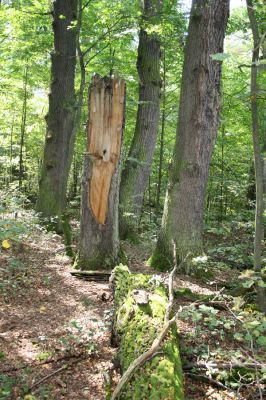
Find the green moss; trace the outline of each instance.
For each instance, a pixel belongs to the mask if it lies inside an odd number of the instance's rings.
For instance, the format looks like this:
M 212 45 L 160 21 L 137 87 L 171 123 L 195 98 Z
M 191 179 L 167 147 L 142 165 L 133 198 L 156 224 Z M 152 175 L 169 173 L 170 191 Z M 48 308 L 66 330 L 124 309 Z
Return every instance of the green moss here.
M 99 250 L 95 250 L 94 254 L 92 256 L 88 257 L 84 255 L 81 251 L 78 259 L 78 268 L 82 270 L 100 270 L 98 269 L 105 270 L 111 270 L 113 267 L 115 263 L 114 259 L 114 255 L 111 250 L 109 254 L 103 252 Z
M 116 290 L 115 291 L 115 303 L 117 307 L 115 318 L 115 328 L 120 338 L 119 358 L 122 370 L 125 371 L 134 359 L 144 352 L 150 347 L 157 336 L 163 325 L 165 313 L 168 302 L 166 291 L 161 282 L 155 279 L 151 279 L 151 275 L 136 274 L 131 274 L 126 266 L 120 265 L 113 270 Z M 120 400 L 138 400 L 142 399 L 153 400 L 183 400 L 182 372 L 181 364 L 177 342 L 177 335 L 176 328 L 174 325 L 169 332 L 163 346 L 163 355 L 158 355 L 151 360 L 145 363 L 143 367 L 136 371 L 120 397 Z M 140 305 L 135 302 L 132 291 L 136 289 L 146 289 L 149 293 L 149 305 Z
M 71 226 L 69 222 L 69 218 L 65 213 L 62 217 L 62 226 L 64 234 L 65 244 L 66 252 L 67 256 L 71 257 L 72 258 L 74 257 L 74 253 L 72 247 L 72 235 Z
M 127 256 L 121 245 L 120 245 L 118 253 L 118 258 L 120 263 L 124 264 L 128 262 L 126 261 L 128 261 Z
M 169 255 L 165 250 L 165 249 L 158 248 L 158 244 L 157 242 L 157 246 L 154 251 L 151 257 L 148 259 L 147 264 L 151 267 L 157 270 L 162 271 L 166 271 L 171 269 L 172 268 L 171 261 L 171 256 L 169 259 Z
M 209 295 L 193 292 L 188 288 L 181 288 L 177 290 L 174 290 L 174 296 L 177 297 L 185 297 L 190 299 L 194 301 L 198 300 L 207 301 L 212 299 L 213 297 L 213 295 Z

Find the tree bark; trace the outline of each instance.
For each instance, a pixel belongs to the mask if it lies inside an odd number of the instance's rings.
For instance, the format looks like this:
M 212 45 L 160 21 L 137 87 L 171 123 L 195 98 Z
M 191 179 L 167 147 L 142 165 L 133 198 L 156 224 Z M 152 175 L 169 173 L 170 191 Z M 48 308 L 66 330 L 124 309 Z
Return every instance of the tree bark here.
M 47 117 L 46 115 L 47 128 L 44 151 L 44 157 L 39 186 L 39 192 L 37 204 L 37 210 L 42 213 L 44 217 L 61 216 L 64 211 L 66 202 L 67 181 L 73 153 L 74 139 L 75 111 L 75 97 L 74 84 L 76 60 L 77 8 L 77 0 L 55 0 L 53 14 L 54 49 L 51 55 L 51 85 L 49 97 L 49 109 Z
M 19 163 L 19 189 L 22 190 L 22 185 L 25 172 L 24 164 L 23 159 L 23 153 L 25 142 L 26 127 L 27 109 L 27 95 L 28 75 L 28 65 L 26 65 L 25 68 L 24 76 L 23 91 L 23 101 L 22 110 L 20 138 L 20 142 Z
M 156 216 L 158 217 L 160 210 L 161 185 L 162 181 L 163 172 L 163 168 L 164 146 L 165 129 L 166 115 L 166 64 L 165 49 L 164 47 L 163 64 L 163 79 L 162 100 L 162 113 L 161 122 L 160 143 L 159 163 L 158 172 L 158 181 L 157 185 L 156 202 Z
M 229 0 L 214 1 L 200 0 L 193 0 L 184 59 L 177 132 L 172 163 L 170 170 L 168 191 L 166 196 L 162 224 L 155 251 L 150 261 L 153 266 L 159 269 L 165 269 L 172 265 L 173 259 L 171 248 L 171 239 L 176 243 L 177 260 L 183 259 L 188 252 L 195 254 L 201 252 L 202 244 L 202 235 L 205 191 L 209 172 L 209 166 L 216 138 L 220 105 L 220 94 L 221 62 L 212 59 L 212 55 L 223 52 L 223 43 L 227 21 L 229 14 Z
M 81 222 L 80 253 L 79 265 L 81 269 L 101 269 L 114 267 L 118 261 L 119 246 L 118 223 L 118 210 L 120 175 L 120 156 L 124 124 L 125 82 L 117 78 L 101 78 L 95 74 L 90 88 L 89 103 L 90 111 L 88 125 L 88 143 L 84 161 L 84 169 L 82 187 Z
M 263 217 L 264 211 L 264 207 L 263 188 L 264 184 L 263 179 L 263 161 L 261 144 L 260 139 L 260 135 L 259 112 L 257 96 L 258 92 L 258 86 L 257 81 L 259 57 L 260 53 L 260 35 L 255 13 L 254 10 L 254 2 L 251 0 L 246 0 L 249 19 L 253 37 L 253 53 L 252 57 L 251 80 L 250 88 L 251 94 L 250 98 L 251 102 L 252 130 L 255 172 L 256 192 L 255 230 L 254 247 L 254 269 L 259 273 L 261 272 L 262 254 L 263 249 L 264 229 Z M 260 308 L 266 315 L 266 301 L 265 288 L 257 286 L 257 300 Z
M 145 189 L 147 185 L 156 142 L 159 121 L 160 107 L 160 88 L 161 84 L 160 73 L 160 43 L 158 35 L 154 33 L 148 33 L 147 28 L 158 22 L 161 8 L 161 0 L 144 0 L 144 6 L 142 20 L 142 26 L 140 30 L 138 51 L 137 68 L 139 76 L 139 100 L 135 131 L 126 163 L 125 168 L 122 173 L 120 195 L 120 237 L 124 238 L 135 235 L 141 213 Z
M 9 182 L 10 184 L 13 180 L 13 142 L 14 126 L 15 114 L 15 110 L 13 113 L 11 128 L 10 135 L 10 147 L 9 162 L 10 166 L 9 171 Z

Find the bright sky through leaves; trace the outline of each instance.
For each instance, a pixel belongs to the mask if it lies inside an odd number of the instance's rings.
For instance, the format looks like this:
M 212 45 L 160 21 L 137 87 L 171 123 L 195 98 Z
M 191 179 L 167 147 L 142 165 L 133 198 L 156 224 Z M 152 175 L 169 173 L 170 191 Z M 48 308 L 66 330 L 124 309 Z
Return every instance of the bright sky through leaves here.
M 245 6 L 245 0 L 231 0 L 230 3 L 230 9 L 233 9 L 238 7 Z M 192 1 L 193 0 L 182 0 L 182 4 L 183 3 L 185 8 L 189 10 L 190 10 L 191 5 Z

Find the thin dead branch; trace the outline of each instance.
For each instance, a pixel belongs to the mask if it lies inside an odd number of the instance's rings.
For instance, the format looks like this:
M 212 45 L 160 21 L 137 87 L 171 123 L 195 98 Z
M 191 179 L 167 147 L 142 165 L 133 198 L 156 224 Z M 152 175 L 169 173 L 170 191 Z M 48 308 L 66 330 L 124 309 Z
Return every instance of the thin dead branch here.
M 222 389 L 228 391 L 226 392 L 231 392 L 230 395 L 235 396 L 236 393 L 231 389 L 224 385 L 223 383 L 208 376 L 207 375 L 195 374 L 188 372 L 186 375 L 197 380 L 202 380 L 206 382 L 210 383 L 214 386 Z M 229 395 L 229 393 L 227 394 Z
M 44 377 L 38 381 L 33 384 L 29 389 L 29 391 L 30 391 L 41 384 L 42 383 L 47 380 L 51 377 L 55 375 L 68 368 L 69 366 L 67 365 L 65 365 L 61 367 L 49 374 Z
M 238 369 L 242 368 L 249 369 L 264 369 L 266 366 L 265 364 L 255 363 L 233 363 L 229 362 L 225 363 L 212 363 L 214 362 L 206 363 L 199 363 L 195 362 L 197 363 L 191 363 L 183 365 L 183 370 L 188 371 L 186 370 L 198 369 L 202 369 L 206 370 L 210 368 L 220 369 L 227 370 Z
M 82 359 L 89 356 L 92 358 L 93 354 L 85 353 L 83 350 L 82 352 L 75 354 L 67 354 L 61 357 L 49 359 L 41 362 L 36 363 L 28 364 L 18 367 L 12 367 L 7 369 L 1 370 L 0 371 L 1 375 L 3 373 L 9 373 L 19 371 L 23 369 L 37 367 L 48 364 L 57 363 L 61 361 L 67 361 L 71 359 Z

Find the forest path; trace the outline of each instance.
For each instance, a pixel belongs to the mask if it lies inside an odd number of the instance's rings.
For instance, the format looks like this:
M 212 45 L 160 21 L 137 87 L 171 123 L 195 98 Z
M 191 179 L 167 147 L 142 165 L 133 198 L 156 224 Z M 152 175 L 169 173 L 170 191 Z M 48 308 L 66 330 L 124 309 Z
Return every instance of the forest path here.
M 113 366 L 113 362 L 117 349 L 111 346 L 111 321 L 113 309 L 112 297 L 108 283 L 97 283 L 77 279 L 70 274 L 72 270 L 71 261 L 65 254 L 65 247 L 61 237 L 55 234 L 46 232 L 30 214 L 26 212 L 18 220 L 30 227 L 28 232 L 19 243 L 11 241 L 11 248 L 0 252 L 0 400 L 62 400 L 105 400 L 104 372 Z M 231 340 L 230 334 L 221 340 L 219 330 L 198 321 L 178 320 L 179 342 L 183 361 L 196 361 L 202 354 L 203 347 L 215 356 L 238 350 L 239 343 Z M 219 291 L 223 280 L 234 280 L 236 272 L 223 270 L 220 274 L 215 275 L 215 279 L 205 281 L 179 274 L 175 278 L 175 286 L 176 290 L 189 289 L 182 297 L 177 297 L 175 307 L 192 303 L 191 293 L 213 296 Z M 132 272 L 159 273 L 146 266 L 146 261 L 152 250 L 153 238 L 146 235 L 137 245 L 124 242 L 123 248 L 128 257 L 128 264 Z M 197 400 L 231 400 L 235 398 L 230 391 L 219 390 L 209 383 L 197 382 L 185 374 L 186 399 Z M 223 310 L 217 314 L 218 322 L 220 318 L 226 322 L 231 315 Z M 112 376 L 113 384 L 117 382 L 119 375 L 115 370 Z M 167 278 L 168 274 L 161 274 Z M 49 378 L 42 382 L 42 378 Z M 33 390 L 28 390 L 34 385 Z
M 23 399 L 29 387 L 60 368 L 65 368 L 34 388 L 30 393 L 36 396 L 31 399 L 80 399 L 101 400 L 105 398 L 103 372 L 112 365 L 112 359 L 116 350 L 110 346 L 110 312 L 112 308 L 111 300 L 105 300 L 112 297 L 108 283 L 87 282 L 71 276 L 71 263 L 69 258 L 65 256 L 65 249 L 60 236 L 46 232 L 41 229 L 30 234 L 23 245 L 12 245 L 11 249 L 0 255 L 1 273 L 5 284 L 1 288 L 0 313 L 0 348 L 1 352 L 0 375 L 1 384 L 7 387 L 6 399 Z

